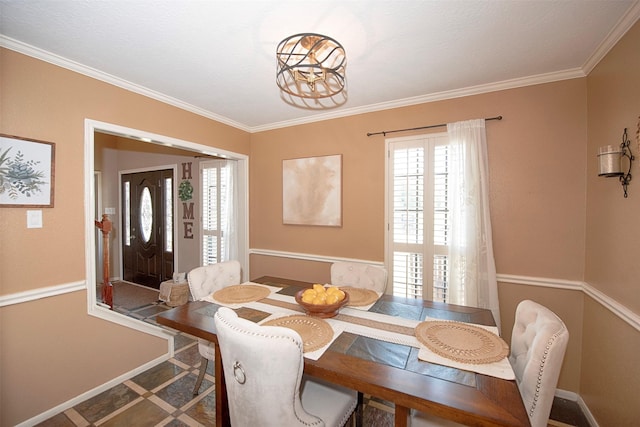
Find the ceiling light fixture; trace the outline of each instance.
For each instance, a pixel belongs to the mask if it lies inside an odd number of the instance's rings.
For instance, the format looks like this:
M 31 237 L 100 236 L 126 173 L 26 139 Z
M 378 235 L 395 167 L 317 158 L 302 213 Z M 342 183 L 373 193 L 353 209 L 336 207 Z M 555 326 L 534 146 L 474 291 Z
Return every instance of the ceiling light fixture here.
M 277 60 L 277 72 L 276 81 L 279 88 L 290 95 L 302 98 L 311 98 L 315 99 L 332 97 L 343 91 L 345 87 L 346 54 L 342 45 L 332 38 L 320 34 L 310 33 L 301 33 L 286 38 L 279 43 L 276 50 Z

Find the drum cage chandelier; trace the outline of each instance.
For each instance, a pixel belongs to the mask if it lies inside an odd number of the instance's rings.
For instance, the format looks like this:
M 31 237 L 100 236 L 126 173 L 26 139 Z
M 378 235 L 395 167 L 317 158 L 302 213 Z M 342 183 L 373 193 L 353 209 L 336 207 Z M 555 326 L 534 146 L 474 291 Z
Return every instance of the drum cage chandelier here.
M 324 98 L 331 97 L 343 91 L 345 87 L 345 78 L 346 56 L 343 46 L 334 39 L 320 34 L 310 33 L 301 33 L 286 38 L 278 44 L 276 53 L 277 57 L 277 72 L 276 81 L 279 88 L 283 91 L 291 95 L 303 98 Z

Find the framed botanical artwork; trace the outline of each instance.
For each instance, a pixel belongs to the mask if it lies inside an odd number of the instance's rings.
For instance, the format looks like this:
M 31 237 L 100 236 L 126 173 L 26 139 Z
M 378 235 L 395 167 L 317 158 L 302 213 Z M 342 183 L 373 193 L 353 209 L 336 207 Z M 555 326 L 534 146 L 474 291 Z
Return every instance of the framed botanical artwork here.
M 324 156 L 283 160 L 283 224 L 300 225 L 331 226 L 340 227 L 342 223 L 342 155 L 330 155 Z
M 0 207 L 54 207 L 54 181 L 55 143 L 48 142 L 8 135 L 0 134 Z

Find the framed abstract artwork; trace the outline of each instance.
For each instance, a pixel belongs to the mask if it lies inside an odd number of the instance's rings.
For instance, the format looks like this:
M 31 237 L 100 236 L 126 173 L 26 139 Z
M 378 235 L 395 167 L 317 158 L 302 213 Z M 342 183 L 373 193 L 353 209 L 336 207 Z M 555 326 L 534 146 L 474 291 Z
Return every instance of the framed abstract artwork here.
M 0 207 L 54 207 L 55 147 L 54 143 L 8 135 L 0 134 Z
M 283 160 L 283 223 L 291 225 L 308 225 L 341 227 L 342 220 L 342 155 L 337 155 L 322 156 Z

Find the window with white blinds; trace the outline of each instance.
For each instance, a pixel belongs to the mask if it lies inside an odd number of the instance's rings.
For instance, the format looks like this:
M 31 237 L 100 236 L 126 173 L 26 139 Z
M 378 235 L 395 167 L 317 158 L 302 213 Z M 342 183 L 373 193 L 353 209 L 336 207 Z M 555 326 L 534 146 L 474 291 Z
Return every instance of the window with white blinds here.
M 388 242 L 390 273 L 394 295 L 415 298 L 446 302 L 449 272 L 448 251 L 448 211 L 447 207 L 448 177 L 448 138 L 446 134 L 389 139 L 388 191 L 389 225 Z
M 225 239 L 223 237 L 224 230 L 227 229 L 227 215 L 228 209 L 226 209 L 228 193 L 226 186 L 229 181 L 229 168 L 226 161 L 209 161 L 201 164 L 201 174 L 202 180 L 201 184 L 202 200 L 202 265 L 214 264 L 223 261 Z

